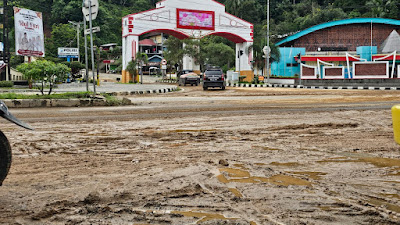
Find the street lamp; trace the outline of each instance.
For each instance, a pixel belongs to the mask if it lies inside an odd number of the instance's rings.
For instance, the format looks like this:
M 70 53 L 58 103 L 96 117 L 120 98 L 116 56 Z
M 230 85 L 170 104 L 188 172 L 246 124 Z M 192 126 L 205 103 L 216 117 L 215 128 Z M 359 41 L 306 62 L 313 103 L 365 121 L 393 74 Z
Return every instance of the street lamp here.
M 78 62 L 80 62 L 80 57 L 79 48 L 79 44 L 80 28 L 80 24 L 83 22 L 81 22 L 67 21 L 72 24 L 72 25 L 77 27 L 77 40 L 78 56 Z

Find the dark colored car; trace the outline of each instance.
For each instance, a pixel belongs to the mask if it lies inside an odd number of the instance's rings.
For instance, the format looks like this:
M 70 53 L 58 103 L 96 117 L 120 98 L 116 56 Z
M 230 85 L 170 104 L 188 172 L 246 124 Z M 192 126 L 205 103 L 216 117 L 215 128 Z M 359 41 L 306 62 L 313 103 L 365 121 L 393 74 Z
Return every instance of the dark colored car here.
M 192 70 L 180 70 L 182 71 L 178 71 L 177 76 L 178 81 L 180 77 L 181 76 L 185 74 L 191 73 L 194 71 Z
M 178 82 L 179 86 L 186 86 L 186 84 L 189 84 L 193 86 L 193 85 L 198 86 L 200 82 L 200 76 L 195 73 L 186 73 L 188 74 L 181 75 Z
M 222 88 L 220 89 L 224 90 L 226 85 L 225 80 L 225 76 L 223 73 L 222 69 L 207 69 L 203 75 L 203 90 L 208 90 L 206 89 L 213 87 L 211 88 L 217 87 Z

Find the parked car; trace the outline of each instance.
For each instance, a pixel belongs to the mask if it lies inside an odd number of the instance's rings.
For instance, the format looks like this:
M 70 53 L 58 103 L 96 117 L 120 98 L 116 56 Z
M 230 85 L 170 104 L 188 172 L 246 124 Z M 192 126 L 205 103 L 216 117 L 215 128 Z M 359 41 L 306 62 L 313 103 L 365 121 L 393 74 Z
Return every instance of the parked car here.
M 182 86 L 186 86 L 186 84 L 194 85 L 198 86 L 200 82 L 200 76 L 195 73 L 186 73 L 188 74 L 181 75 L 178 82 L 179 86 L 184 85 Z
M 185 74 L 192 73 L 193 73 L 193 70 L 180 70 L 182 71 L 178 71 L 177 76 L 178 81 L 180 77 L 181 76 Z
M 222 69 L 216 68 L 212 68 L 206 70 L 203 75 L 203 90 L 207 90 L 209 88 L 213 87 L 218 87 L 224 90 L 226 85 L 225 79 L 225 75 L 223 73 Z

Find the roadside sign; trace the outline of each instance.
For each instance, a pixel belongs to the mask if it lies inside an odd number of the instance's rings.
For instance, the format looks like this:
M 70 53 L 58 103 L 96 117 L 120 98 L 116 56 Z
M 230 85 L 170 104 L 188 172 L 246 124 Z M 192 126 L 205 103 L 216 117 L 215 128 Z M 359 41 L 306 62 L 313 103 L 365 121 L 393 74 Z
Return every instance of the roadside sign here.
M 163 65 L 162 64 L 161 69 L 166 70 L 167 69 L 167 65 Z
M 100 32 L 100 28 L 98 25 L 97 27 L 93 27 L 92 29 L 93 33 Z M 90 29 L 86 29 L 84 32 L 85 35 L 89 35 L 90 33 Z
M 59 48 L 58 49 L 58 57 L 61 58 L 78 58 L 79 54 L 79 52 L 78 48 L 65 48 L 61 47 Z
M 4 27 L 4 26 L 1 22 L 0 24 L 0 29 L 3 29 Z
M 83 14 L 86 19 L 86 21 L 88 21 L 90 20 L 89 11 L 89 2 L 91 3 L 92 19 L 92 20 L 96 19 L 98 12 L 99 7 L 99 3 L 98 0 L 84 0 L 82 10 Z
M 271 48 L 268 46 L 264 46 L 263 50 L 264 54 L 264 55 L 268 55 L 271 51 Z
M 0 9 L 0 14 L 4 15 L 2 14 L 4 14 L 4 8 L 2 6 Z
M 114 60 L 103 60 L 103 63 L 106 64 L 114 63 L 116 61 Z
M 162 65 L 166 65 L 167 64 L 167 60 L 166 59 L 162 59 L 161 62 Z

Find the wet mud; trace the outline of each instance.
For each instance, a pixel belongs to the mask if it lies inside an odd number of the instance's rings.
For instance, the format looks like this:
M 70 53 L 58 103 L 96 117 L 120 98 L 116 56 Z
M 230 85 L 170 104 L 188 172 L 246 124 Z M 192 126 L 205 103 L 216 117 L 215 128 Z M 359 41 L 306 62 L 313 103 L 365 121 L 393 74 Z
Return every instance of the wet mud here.
M 13 164 L 9 175 L 0 189 L 0 224 L 233 224 L 400 224 L 400 148 L 393 140 L 390 108 L 385 107 L 400 95 L 395 92 L 296 90 L 274 89 L 259 91 L 238 89 L 204 92 L 198 87 L 187 87 L 184 92 L 155 96 L 144 96 L 133 100 L 141 103 L 133 107 L 99 108 L 32 109 L 26 110 L 20 109 L 13 112 L 20 118 L 30 123 L 36 130 L 26 131 L 5 123 L 2 129 L 12 143 L 13 155 Z M 259 99 L 251 103 L 240 96 L 280 96 L 298 98 L 303 95 L 300 105 L 293 100 Z M 382 108 L 366 109 L 354 109 L 354 104 L 368 105 L 386 105 Z M 185 99 L 185 95 L 201 98 L 202 102 Z M 336 105 L 341 110 L 331 110 L 327 103 Z M 238 99 L 226 101 L 223 96 Z M 222 99 L 209 101 L 214 96 Z M 243 110 L 244 103 L 250 111 Z

